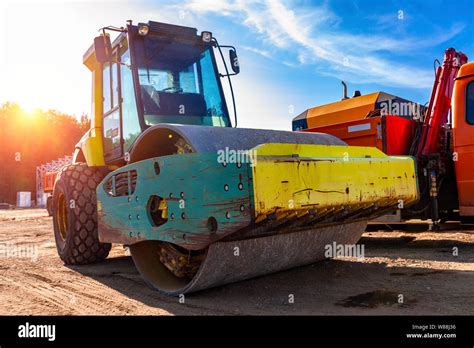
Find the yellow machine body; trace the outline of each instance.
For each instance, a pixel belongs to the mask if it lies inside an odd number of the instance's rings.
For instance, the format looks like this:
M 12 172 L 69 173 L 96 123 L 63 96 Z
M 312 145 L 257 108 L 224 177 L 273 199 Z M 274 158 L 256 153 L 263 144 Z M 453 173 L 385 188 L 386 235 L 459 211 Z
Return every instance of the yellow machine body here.
M 311 209 L 316 209 L 316 215 L 335 210 L 357 211 L 375 206 L 382 209 L 399 204 L 406 205 L 413 203 L 418 199 L 418 192 L 414 161 L 411 157 L 390 157 L 375 148 L 364 147 L 286 144 L 265 144 L 256 148 L 256 161 L 253 167 L 253 181 L 256 221 L 264 219 L 271 214 L 276 214 L 277 220 L 296 215 L 300 217 L 309 213 Z

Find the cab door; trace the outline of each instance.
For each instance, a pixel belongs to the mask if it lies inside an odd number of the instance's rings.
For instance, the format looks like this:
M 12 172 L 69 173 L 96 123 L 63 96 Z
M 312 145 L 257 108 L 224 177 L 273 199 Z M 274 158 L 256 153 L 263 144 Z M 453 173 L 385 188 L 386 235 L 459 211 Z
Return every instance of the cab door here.
M 459 208 L 461 216 L 474 216 L 474 63 L 470 63 L 463 66 L 460 71 L 455 84 L 453 100 L 453 124 L 454 146 L 454 156 L 455 168 L 459 199 Z
M 119 87 L 120 83 L 119 79 L 119 66 L 114 58 L 114 62 L 110 63 L 104 64 L 103 69 L 103 127 L 104 155 L 106 163 L 110 163 L 122 157 L 123 155 L 121 123 L 121 116 L 119 92 Z M 116 53 L 113 57 L 117 57 Z

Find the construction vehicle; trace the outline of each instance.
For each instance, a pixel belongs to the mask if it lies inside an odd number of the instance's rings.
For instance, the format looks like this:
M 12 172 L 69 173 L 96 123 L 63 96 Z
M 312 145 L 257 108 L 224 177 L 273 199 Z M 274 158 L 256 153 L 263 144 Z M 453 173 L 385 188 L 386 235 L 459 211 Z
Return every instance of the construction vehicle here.
M 417 164 L 417 178 L 421 194 L 419 202 L 408 208 L 401 209 L 399 213 L 401 220 L 416 219 L 431 220 L 433 229 L 438 229 L 440 222 L 449 221 L 471 222 L 474 215 L 474 171 L 472 165 L 474 158 L 474 63 L 467 63 L 468 59 L 466 55 L 451 48 L 445 51 L 443 64 L 436 59 L 434 84 L 429 102 L 425 106 L 382 92 L 374 93 L 363 96 L 357 90 L 352 98 L 347 98 L 347 87 L 343 81 L 344 95 L 341 101 L 308 109 L 293 120 L 293 130 L 308 132 L 320 132 L 334 135 L 351 145 L 376 147 L 389 155 L 409 155 L 415 157 Z
M 52 161 L 36 167 L 36 201 L 38 206 L 45 206 L 49 216 L 53 216 L 52 203 L 52 195 L 54 190 L 54 186 L 59 170 L 66 165 L 71 164 L 72 156 L 66 156 L 53 161 Z
M 54 186 L 58 172 L 56 171 L 52 171 L 54 172 L 49 172 L 45 173 L 44 178 L 44 190 L 43 192 L 47 195 L 46 202 L 46 209 L 48 213 L 48 217 L 53 215 L 52 200 L 52 194 L 54 190 Z
M 325 134 L 236 128 L 237 118 L 233 101 L 235 122 L 233 128 L 220 78 L 227 78 L 234 101 L 230 76 L 240 72 L 236 50 L 230 46 L 221 46 L 211 32 L 198 33 L 197 29 L 154 22 L 133 25 L 130 21 L 124 28 L 105 27 L 84 56 L 84 62 L 93 75 L 93 108 L 91 128 L 75 148 L 72 165 L 63 168 L 56 179 L 53 196 L 53 218 L 56 243 L 60 258 L 67 264 L 86 264 L 107 258 L 112 242 L 128 246 L 136 266 L 147 283 L 163 293 L 176 296 L 325 259 L 325 246 L 335 243 L 344 245 L 356 243 L 364 231 L 368 220 L 395 210 L 402 201 L 407 207 L 419 199 L 414 160 L 407 156 L 388 156 L 376 148 L 349 146 L 336 137 Z M 219 54 L 225 73 L 219 73 L 214 51 Z M 222 49 L 228 49 L 232 72 L 228 68 Z M 117 38 L 111 43 L 110 31 L 118 32 Z

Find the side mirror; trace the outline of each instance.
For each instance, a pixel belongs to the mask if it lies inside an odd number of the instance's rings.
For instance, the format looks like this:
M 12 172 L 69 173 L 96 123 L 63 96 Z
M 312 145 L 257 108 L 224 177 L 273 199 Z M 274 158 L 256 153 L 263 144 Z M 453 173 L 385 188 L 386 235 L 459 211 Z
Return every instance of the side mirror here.
M 110 39 L 111 38 L 107 35 L 102 35 L 95 38 L 94 39 L 94 48 L 97 61 L 102 64 L 109 62 L 112 60 L 112 47 Z
M 237 55 L 236 50 L 232 49 L 229 52 L 230 62 L 231 60 L 231 65 L 232 69 L 235 74 L 239 74 L 240 73 L 240 69 L 239 60 Z

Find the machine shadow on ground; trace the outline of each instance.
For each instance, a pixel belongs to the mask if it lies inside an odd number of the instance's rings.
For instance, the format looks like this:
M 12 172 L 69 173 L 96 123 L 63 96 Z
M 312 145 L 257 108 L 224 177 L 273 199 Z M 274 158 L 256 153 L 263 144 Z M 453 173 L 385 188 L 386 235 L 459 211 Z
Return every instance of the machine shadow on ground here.
M 455 271 L 416 267 L 397 267 L 382 263 L 369 263 L 338 260 L 329 260 L 215 288 L 192 294 L 186 295 L 184 304 L 180 303 L 178 298 L 164 296 L 150 288 L 142 279 L 135 267 L 131 257 L 115 257 L 101 263 L 85 267 L 71 266 L 69 268 L 95 280 L 119 292 L 130 299 L 138 301 L 150 307 L 161 308 L 175 315 L 328 315 L 338 315 L 441 314 L 463 314 L 468 305 L 465 299 L 470 297 L 466 289 L 474 287 L 474 272 Z M 455 284 L 465 284 L 462 288 Z
M 413 257 L 419 260 L 448 262 L 474 263 L 474 243 L 466 242 L 453 239 L 443 239 L 431 240 L 423 239 L 419 240 L 414 236 L 400 236 L 398 237 L 362 237 L 359 243 L 365 245 L 365 251 L 372 257 L 387 257 L 393 259 L 403 256 L 408 258 Z M 453 256 L 454 248 L 457 248 L 457 252 L 458 256 Z M 390 253 L 386 252 L 390 249 Z

